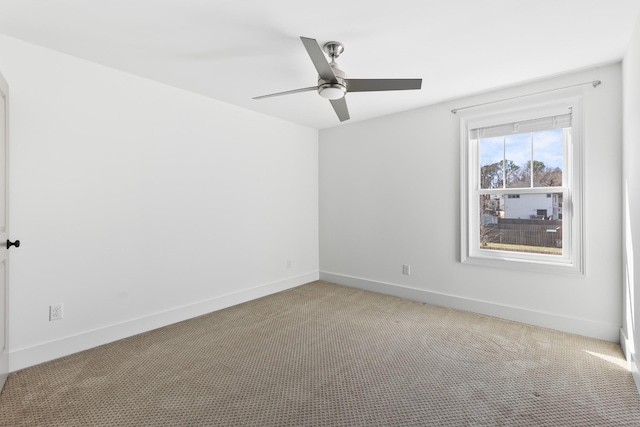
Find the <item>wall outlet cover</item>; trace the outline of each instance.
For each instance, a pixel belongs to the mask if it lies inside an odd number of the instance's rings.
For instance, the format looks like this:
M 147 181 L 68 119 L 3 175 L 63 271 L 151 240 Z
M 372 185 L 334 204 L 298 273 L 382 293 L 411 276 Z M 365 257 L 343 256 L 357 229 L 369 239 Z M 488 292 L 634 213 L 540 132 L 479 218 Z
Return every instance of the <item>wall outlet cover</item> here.
M 62 304 L 53 304 L 55 305 L 50 305 L 49 310 L 49 320 L 51 321 L 58 320 L 62 319 L 63 313 L 62 308 Z

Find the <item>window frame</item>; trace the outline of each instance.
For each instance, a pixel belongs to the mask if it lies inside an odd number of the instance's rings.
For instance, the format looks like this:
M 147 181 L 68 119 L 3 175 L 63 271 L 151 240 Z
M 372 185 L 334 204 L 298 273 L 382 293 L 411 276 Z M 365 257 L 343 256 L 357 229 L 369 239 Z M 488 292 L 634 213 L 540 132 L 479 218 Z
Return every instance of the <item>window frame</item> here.
M 491 109 L 477 115 L 465 114 L 460 119 L 461 170 L 461 263 L 542 272 L 585 275 L 584 254 L 584 211 L 583 206 L 584 192 L 584 124 L 582 95 L 515 109 Z M 478 198 L 481 193 L 480 183 L 479 139 L 471 140 L 470 130 L 485 127 L 566 113 L 569 108 L 572 114 L 572 120 L 570 136 L 563 147 L 563 182 L 561 187 L 544 187 L 544 192 L 563 193 L 563 252 L 562 256 L 483 249 L 479 246 L 480 218 Z M 539 193 L 543 190 L 514 188 L 501 190 L 502 194 L 514 194 Z

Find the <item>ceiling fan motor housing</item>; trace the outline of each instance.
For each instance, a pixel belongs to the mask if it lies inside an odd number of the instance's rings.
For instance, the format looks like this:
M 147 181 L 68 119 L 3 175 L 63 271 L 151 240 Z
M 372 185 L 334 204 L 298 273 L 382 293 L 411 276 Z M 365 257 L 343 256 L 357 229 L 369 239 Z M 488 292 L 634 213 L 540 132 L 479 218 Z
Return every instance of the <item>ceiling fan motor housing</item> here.
M 336 81 L 326 80 L 319 77 L 318 80 L 318 93 L 323 97 L 327 99 L 334 100 L 342 98 L 346 95 L 347 91 L 346 78 L 346 74 L 338 68 L 336 63 L 333 60 L 330 64 L 336 77 Z

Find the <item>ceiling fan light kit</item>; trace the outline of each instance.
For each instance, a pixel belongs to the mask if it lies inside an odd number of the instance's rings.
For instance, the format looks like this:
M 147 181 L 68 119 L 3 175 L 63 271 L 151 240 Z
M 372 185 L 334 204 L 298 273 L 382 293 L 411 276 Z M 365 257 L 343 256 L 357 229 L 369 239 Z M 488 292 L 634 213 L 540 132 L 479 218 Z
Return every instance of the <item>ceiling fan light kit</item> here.
M 318 81 L 316 86 L 282 92 L 255 97 L 254 99 L 260 99 L 315 90 L 324 98 L 329 100 L 341 122 L 350 119 L 345 97 L 347 93 L 352 92 L 406 90 L 417 90 L 421 88 L 422 79 L 348 79 L 343 71 L 339 69 L 335 60 L 344 50 L 343 43 L 331 41 L 324 44 L 322 50 L 315 39 L 300 37 L 318 73 Z M 326 61 L 325 52 L 331 61 Z
M 331 100 L 335 100 L 343 98 L 346 94 L 347 90 L 345 86 L 338 83 L 332 83 L 323 83 L 318 86 L 318 91 L 321 96 L 327 99 Z

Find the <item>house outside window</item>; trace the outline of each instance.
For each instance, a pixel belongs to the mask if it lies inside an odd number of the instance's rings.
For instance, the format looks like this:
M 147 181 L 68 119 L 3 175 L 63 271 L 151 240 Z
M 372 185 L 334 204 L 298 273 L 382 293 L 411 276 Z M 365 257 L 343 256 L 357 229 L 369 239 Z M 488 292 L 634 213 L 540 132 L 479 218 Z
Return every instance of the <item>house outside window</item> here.
M 465 263 L 577 273 L 584 273 L 582 223 L 582 141 L 583 140 L 581 98 L 571 98 L 540 106 L 520 110 L 465 117 L 461 119 L 462 230 L 461 259 Z

